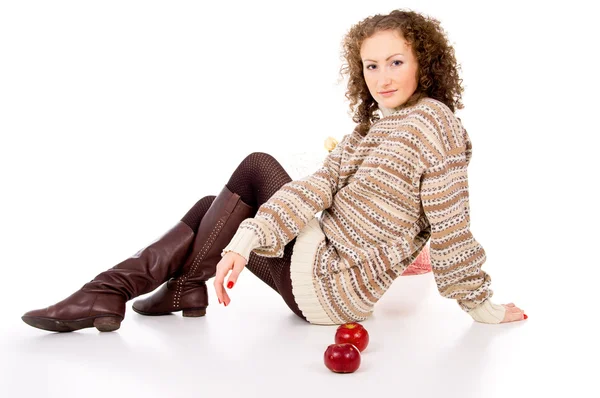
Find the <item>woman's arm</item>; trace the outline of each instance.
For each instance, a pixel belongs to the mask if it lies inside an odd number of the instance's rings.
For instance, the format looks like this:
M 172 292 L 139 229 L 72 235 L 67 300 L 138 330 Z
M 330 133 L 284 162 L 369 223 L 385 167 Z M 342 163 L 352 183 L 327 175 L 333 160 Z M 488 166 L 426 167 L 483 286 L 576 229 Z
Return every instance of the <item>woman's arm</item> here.
M 320 168 L 314 173 L 301 179 L 284 184 L 268 201 L 261 205 L 255 217 L 244 220 L 240 225 L 236 233 L 228 245 L 222 252 L 222 256 L 230 250 L 243 256 L 247 261 L 251 251 L 265 257 L 282 257 L 285 245 L 297 236 L 302 228 L 320 211 L 329 208 L 338 189 L 338 184 L 341 172 L 340 167 L 343 152 L 354 133 L 345 135 L 339 144 L 328 154 Z
M 445 297 L 455 299 L 463 310 L 469 312 L 492 296 L 493 292 L 490 288 L 491 277 L 481 269 L 486 260 L 485 250 L 474 237 L 470 229 L 468 183 L 464 154 L 457 153 L 453 155 L 448 155 L 438 163 L 426 170 L 421 177 L 421 201 L 425 215 L 431 227 L 430 253 L 432 269 L 440 294 Z M 495 310 L 494 315 L 502 320 L 504 315 L 503 309 L 489 307 Z
M 460 307 L 471 315 L 474 320 L 484 323 L 502 323 L 524 319 L 524 312 L 513 304 L 499 305 L 492 302 L 493 291 L 490 287 L 491 277 L 481 269 L 486 260 L 485 250 L 472 234 L 470 224 L 469 188 L 467 169 L 472 153 L 472 144 L 466 131 L 459 121 L 451 131 L 441 131 L 448 139 L 442 141 L 455 143 L 457 146 L 445 149 L 435 163 L 426 168 L 421 177 L 421 201 L 424 212 L 431 226 L 430 258 L 435 280 L 441 295 L 448 298 L 456 299 Z

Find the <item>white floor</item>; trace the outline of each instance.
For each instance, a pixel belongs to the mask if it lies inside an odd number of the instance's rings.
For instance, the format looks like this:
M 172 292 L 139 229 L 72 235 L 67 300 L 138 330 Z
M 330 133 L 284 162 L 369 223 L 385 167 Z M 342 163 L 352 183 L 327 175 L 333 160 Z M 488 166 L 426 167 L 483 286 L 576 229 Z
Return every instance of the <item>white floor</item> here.
M 489 257 L 483 268 L 491 274 L 495 303 L 514 302 L 527 311 L 528 321 L 492 326 L 476 323 L 454 303 L 439 296 L 431 274 L 398 278 L 376 307 L 373 317 L 364 323 L 372 338 L 358 371 L 352 374 L 334 374 L 323 364 L 323 353 L 334 337 L 335 327 L 309 325 L 295 316 L 276 293 L 245 269 L 231 293 L 232 303 L 227 308 L 218 305 L 210 282 L 208 316 L 197 319 L 185 319 L 179 314 L 162 317 L 143 317 L 129 309 L 119 331 L 103 334 L 92 328 L 62 335 L 28 327 L 19 317 L 28 310 L 45 307 L 63 299 L 100 272 L 131 255 L 162 234 L 202 196 L 217 193 L 243 156 L 240 152 L 221 170 L 187 191 L 155 189 L 149 197 L 145 189 L 116 189 L 131 182 L 109 183 L 105 189 L 87 192 L 65 183 L 69 190 L 53 189 L 38 198 L 35 184 L 3 205 L 1 231 L 3 284 L 0 293 L 3 315 L 0 319 L 0 397 L 245 397 L 367 397 L 475 397 L 600 396 L 596 381 L 598 350 L 596 301 L 599 270 L 595 249 L 594 214 L 580 218 L 570 215 L 551 220 L 544 216 L 562 208 L 563 197 L 538 202 L 537 196 L 523 196 L 526 206 L 489 191 L 495 184 L 480 184 L 471 193 L 483 195 L 472 203 L 472 228 Z M 292 166 L 294 158 L 276 154 L 297 179 L 302 171 Z M 150 180 L 139 182 L 140 186 L 154 186 Z
M 336 396 L 341 393 L 353 396 L 449 397 L 524 397 L 551 393 L 557 397 L 565 393 L 592 396 L 596 387 L 592 377 L 595 359 L 584 367 L 579 358 L 584 354 L 592 355 L 592 331 L 583 326 L 583 318 L 553 320 L 554 311 L 533 297 L 520 296 L 530 317 L 527 321 L 501 325 L 477 324 L 460 311 L 454 302 L 439 297 L 431 274 L 399 278 L 377 306 L 373 317 L 364 323 L 372 341 L 362 356 L 361 368 L 353 374 L 334 374 L 323 364 L 323 352 L 333 341 L 335 328 L 306 324 L 289 311 L 279 296 L 246 270 L 231 293 L 232 304 L 226 308 L 218 305 L 213 290 L 209 289 L 211 302 L 206 318 L 184 319 L 180 314 L 161 317 L 142 317 L 129 308 L 120 330 L 110 333 L 101 333 L 92 328 L 65 334 L 51 333 L 29 327 L 18 318 L 24 311 L 38 307 L 21 308 L 17 299 L 7 310 L 0 339 L 2 366 L 0 389 L 3 397 L 76 397 L 134 396 L 139 397 L 273 397 Z M 591 332 L 575 332 L 578 326 Z M 38 308 L 53 303 L 39 303 Z

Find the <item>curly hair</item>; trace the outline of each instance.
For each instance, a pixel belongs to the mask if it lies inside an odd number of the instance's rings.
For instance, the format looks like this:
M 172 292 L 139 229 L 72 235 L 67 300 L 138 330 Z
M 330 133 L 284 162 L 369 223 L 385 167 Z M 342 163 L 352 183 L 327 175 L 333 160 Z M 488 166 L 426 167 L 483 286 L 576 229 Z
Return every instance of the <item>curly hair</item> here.
M 438 20 L 409 10 L 394 10 L 386 15 L 378 14 L 367 18 L 352 26 L 342 41 L 342 59 L 345 61 L 340 69 L 340 77 L 349 76 L 345 97 L 350 101 L 350 109 L 353 114 L 352 120 L 358 124 L 357 129 L 362 136 L 366 135 L 372 123 L 380 119 L 376 113 L 378 105 L 370 93 L 363 75 L 363 66 L 360 54 L 361 46 L 364 40 L 381 31 L 391 30 L 396 31 L 408 42 L 418 62 L 418 86 L 414 93 L 402 106 L 412 106 L 425 96 L 438 100 L 448 106 L 453 111 L 465 108 L 461 102 L 463 89 L 459 75 L 460 66 L 455 59 L 454 48 L 449 45 L 446 35 Z

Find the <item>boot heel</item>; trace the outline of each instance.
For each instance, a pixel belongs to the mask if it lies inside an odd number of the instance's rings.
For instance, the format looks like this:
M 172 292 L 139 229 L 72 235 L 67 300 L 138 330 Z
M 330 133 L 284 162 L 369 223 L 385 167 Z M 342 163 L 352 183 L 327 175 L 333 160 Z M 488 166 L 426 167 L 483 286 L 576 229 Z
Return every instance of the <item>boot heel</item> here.
M 93 326 L 97 328 L 100 332 L 110 332 L 116 330 L 120 328 L 121 321 L 118 317 L 114 317 L 101 317 L 94 319 Z
M 206 308 L 202 308 L 200 309 L 184 309 L 182 312 L 182 313 L 184 317 L 198 317 L 205 316 L 206 312 Z

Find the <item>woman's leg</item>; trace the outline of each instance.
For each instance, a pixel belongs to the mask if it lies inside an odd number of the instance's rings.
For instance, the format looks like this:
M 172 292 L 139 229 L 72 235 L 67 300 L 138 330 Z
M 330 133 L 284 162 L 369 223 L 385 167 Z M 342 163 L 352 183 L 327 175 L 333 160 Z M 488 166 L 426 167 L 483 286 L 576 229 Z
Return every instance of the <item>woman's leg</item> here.
M 172 229 L 146 247 L 115 266 L 101 273 L 73 294 L 55 305 L 41 309 L 27 312 L 22 318 L 29 325 L 46 330 L 64 332 L 90 327 L 95 327 L 101 331 L 110 331 L 118 329 L 125 314 L 125 302 L 133 298 L 153 290 L 170 277 L 180 268 L 191 248 L 201 220 L 215 199 L 215 196 L 207 196 L 198 201 Z
M 246 158 L 238 167 L 226 185 L 235 192 L 247 203 L 252 205 L 257 209 L 264 203 L 284 185 L 292 180 L 289 175 L 275 158 L 265 153 L 257 153 Z M 305 319 L 293 298 L 290 274 L 291 257 L 295 238 L 284 247 L 284 256 L 280 258 L 261 257 L 251 252 L 248 263 L 246 267 L 256 276 L 280 294 L 292 311 L 303 319 Z
M 250 271 L 270 286 L 281 295 L 285 302 L 292 311 L 302 319 L 307 320 L 298 307 L 293 295 L 292 288 L 290 270 L 292 252 L 295 238 L 285 246 L 283 258 L 272 258 L 262 257 L 252 253 L 246 266 Z
M 201 219 L 193 250 L 176 277 L 167 282 L 151 297 L 136 301 L 133 305 L 133 309 L 142 315 L 161 315 L 183 310 L 184 316 L 204 316 L 208 302 L 206 280 L 214 276 L 221 251 L 230 241 L 243 219 L 254 216 L 259 207 L 268 200 L 285 184 L 292 179 L 278 161 L 266 153 L 256 152 L 247 156 L 234 171 L 223 190 L 214 201 L 206 216 Z M 291 292 L 291 283 L 289 279 L 289 262 L 292 246 L 288 244 L 283 258 L 264 258 L 251 254 L 247 268 L 258 277 L 278 292 L 291 307 L 295 306 Z M 246 216 L 232 216 L 247 210 Z M 297 308 L 292 311 L 299 313 Z
M 251 272 L 283 297 L 285 302 L 289 305 L 293 312 L 304 318 L 298 308 L 293 298 L 291 287 L 291 281 L 289 277 L 289 270 L 292 250 L 295 238 L 284 247 L 284 254 L 283 258 L 270 258 L 258 256 L 253 252 L 251 252 L 248 264 L 246 266 Z M 189 226 L 196 233 L 203 217 L 216 197 L 214 196 L 205 196 L 196 203 L 185 215 L 181 220 Z M 235 186 L 235 180 L 230 184 Z M 245 199 L 250 199 L 247 195 Z M 239 177 L 234 173 L 237 179 Z
M 217 196 L 206 196 L 196 202 L 186 213 L 181 220 L 183 222 L 189 226 L 195 233 L 197 233 L 201 220 L 208 210 L 216 197 Z
M 307 319 L 302 314 L 293 298 L 290 274 L 291 257 L 295 238 L 284 247 L 284 256 L 281 258 L 270 258 L 258 256 L 253 252 L 251 252 L 248 264 L 246 266 L 252 273 L 282 296 L 283 299 L 293 312 L 303 319 Z M 196 232 L 204 215 L 214 200 L 216 196 L 206 196 L 197 202 L 185 215 L 182 220 Z M 240 195 L 250 201 L 259 196 L 255 189 L 249 185 L 240 184 L 244 175 L 248 178 L 247 169 L 253 166 L 252 162 L 241 163 L 245 166 L 241 168 L 239 173 L 234 173 L 227 185 L 236 186 L 244 196 Z M 280 165 L 271 164 L 276 175 L 280 180 L 273 185 L 281 184 L 281 186 L 290 181 L 290 178 Z M 264 203 L 264 197 L 260 197 L 257 202 Z M 261 156 L 259 160 L 266 161 Z M 256 188 L 259 192 L 261 188 Z M 253 162 L 257 159 L 251 159 Z

